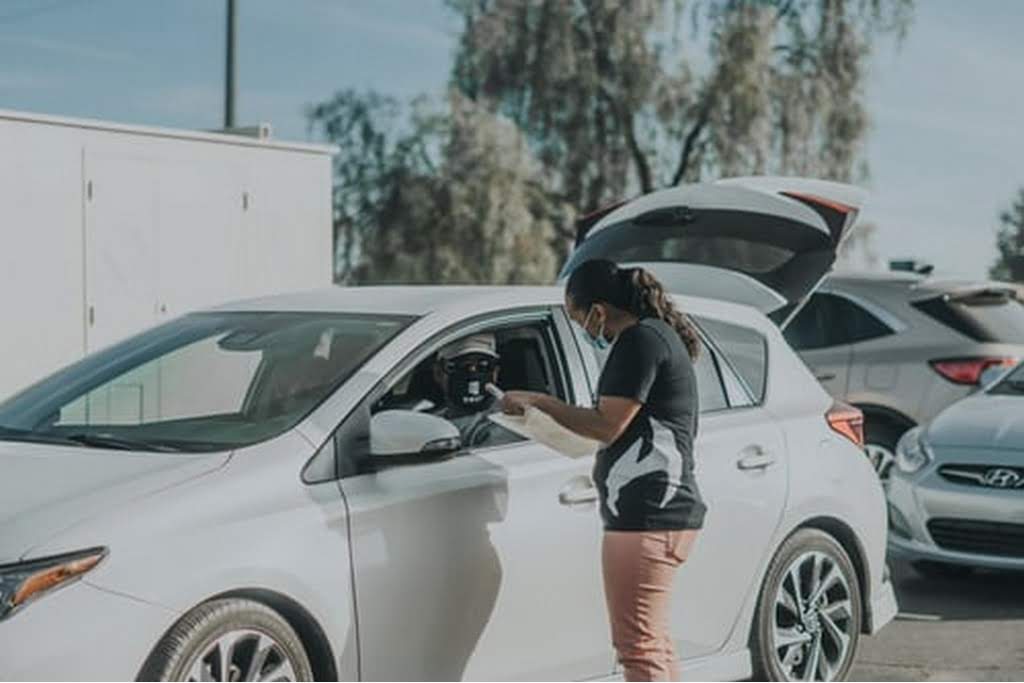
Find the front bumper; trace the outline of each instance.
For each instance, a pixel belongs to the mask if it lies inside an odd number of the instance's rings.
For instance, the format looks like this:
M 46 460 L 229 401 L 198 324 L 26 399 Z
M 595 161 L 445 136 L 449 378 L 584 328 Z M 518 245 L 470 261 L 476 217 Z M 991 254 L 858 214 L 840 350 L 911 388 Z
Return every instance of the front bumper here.
M 909 476 L 894 472 L 890 480 L 887 493 L 890 519 L 889 523 L 888 548 L 890 558 L 917 561 L 923 560 L 985 568 L 1009 570 L 1024 570 L 1024 557 L 1011 554 L 994 554 L 944 547 L 937 543 L 929 530 L 929 521 L 939 519 L 1001 524 L 1024 525 L 1024 491 L 993 489 L 954 483 L 943 478 L 933 463 L 924 472 Z
M 84 581 L 78 581 L 41 598 L 0 622 L 0 680 L 135 680 L 147 656 L 161 636 L 179 616 L 173 611 L 98 588 Z

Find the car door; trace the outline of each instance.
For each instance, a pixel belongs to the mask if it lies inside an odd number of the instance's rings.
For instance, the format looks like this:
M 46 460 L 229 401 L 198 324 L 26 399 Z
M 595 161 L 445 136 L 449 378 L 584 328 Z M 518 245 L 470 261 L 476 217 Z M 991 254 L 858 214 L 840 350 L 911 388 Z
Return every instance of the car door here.
M 600 530 L 595 491 L 589 476 L 594 458 L 570 459 L 526 440 L 500 446 L 470 450 L 449 459 L 381 468 L 374 472 L 354 472 L 339 483 L 348 506 L 358 621 L 361 678 L 371 680 L 545 679 L 558 680 L 593 678 L 609 675 L 613 663 L 600 579 Z M 561 342 L 565 322 L 547 309 L 538 312 L 501 314 L 455 328 L 421 348 L 407 363 L 414 363 L 458 336 L 509 323 L 537 324 L 545 332 L 551 365 L 560 377 L 559 390 L 569 402 L 587 395 L 578 356 L 566 356 Z M 351 415 L 339 431 L 339 452 L 365 445 L 365 428 L 358 425 L 369 409 L 364 406 Z M 398 368 L 385 386 L 405 369 Z
M 586 259 L 605 258 L 623 265 L 640 265 L 653 272 L 671 292 L 718 299 L 750 305 L 770 315 L 783 327 L 832 268 L 839 247 L 854 227 L 865 193 L 853 186 L 809 179 L 764 177 L 733 179 L 711 183 L 678 186 L 645 195 L 611 211 L 579 239 L 560 275 L 564 278 Z

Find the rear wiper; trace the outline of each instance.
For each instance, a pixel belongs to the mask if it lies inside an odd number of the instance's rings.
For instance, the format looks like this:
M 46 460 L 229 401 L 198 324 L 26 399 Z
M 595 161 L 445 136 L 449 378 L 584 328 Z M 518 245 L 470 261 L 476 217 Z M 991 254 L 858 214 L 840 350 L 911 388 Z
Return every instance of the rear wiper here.
M 121 450 L 142 451 L 177 452 L 183 450 L 157 442 L 138 440 L 134 440 L 107 434 L 80 432 L 60 436 L 70 442 L 91 447 Z

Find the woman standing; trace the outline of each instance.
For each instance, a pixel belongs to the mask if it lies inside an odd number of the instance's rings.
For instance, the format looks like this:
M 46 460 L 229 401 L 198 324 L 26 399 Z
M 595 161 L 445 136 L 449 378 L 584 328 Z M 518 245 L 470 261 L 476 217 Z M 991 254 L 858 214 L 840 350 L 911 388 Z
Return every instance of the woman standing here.
M 582 263 L 570 276 L 565 293 L 567 311 L 597 349 L 612 347 L 599 379 L 595 408 L 573 407 L 551 396 L 530 392 L 509 391 L 502 402 L 506 412 L 520 413 L 531 405 L 549 414 L 564 427 L 605 444 L 597 453 L 593 475 L 605 528 L 602 546 L 602 568 L 613 643 L 628 680 L 678 680 L 678 668 L 669 626 L 671 589 L 676 569 L 685 561 L 706 513 L 694 477 L 693 442 L 697 432 L 699 405 L 693 362 L 700 346 L 692 324 L 672 303 L 655 277 L 641 268 L 620 269 L 611 261 L 593 260 Z

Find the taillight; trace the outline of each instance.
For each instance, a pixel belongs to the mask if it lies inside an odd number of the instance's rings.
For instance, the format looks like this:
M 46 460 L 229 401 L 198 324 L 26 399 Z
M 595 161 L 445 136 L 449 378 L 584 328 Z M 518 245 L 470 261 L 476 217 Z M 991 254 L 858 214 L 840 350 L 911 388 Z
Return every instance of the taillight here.
M 836 401 L 828 411 L 825 416 L 830 428 L 860 447 L 864 447 L 864 415 L 860 409 L 842 402 Z
M 1002 357 L 980 357 L 976 358 L 942 359 L 930 361 L 931 367 L 946 379 L 956 384 L 976 386 L 980 384 L 981 376 L 988 368 L 996 366 L 1009 366 L 1015 364 L 1017 359 Z

